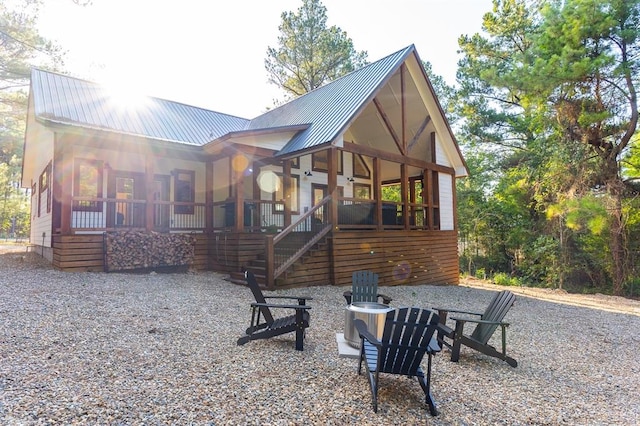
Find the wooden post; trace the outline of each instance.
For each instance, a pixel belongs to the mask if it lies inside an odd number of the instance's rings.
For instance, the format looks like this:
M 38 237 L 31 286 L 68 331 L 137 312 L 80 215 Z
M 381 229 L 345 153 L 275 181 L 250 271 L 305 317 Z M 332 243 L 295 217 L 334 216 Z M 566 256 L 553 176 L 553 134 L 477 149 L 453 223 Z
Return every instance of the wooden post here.
M 382 200 L 381 181 L 381 160 L 377 157 L 373 157 L 373 195 L 375 202 L 375 213 L 374 218 L 377 225 L 377 230 L 379 231 L 383 230 Z
M 291 197 L 292 189 L 291 166 L 291 160 L 284 160 L 283 165 L 283 183 L 284 205 L 284 228 L 287 228 L 291 223 L 292 200 Z
M 267 289 L 273 289 L 275 285 L 274 274 L 274 264 L 275 260 L 274 251 L 274 235 L 265 235 L 265 281 Z
M 214 170 L 212 161 L 207 161 L 205 168 L 205 234 L 212 234 L 213 230 L 213 190 Z
M 155 207 L 154 192 L 154 156 L 147 154 L 145 164 L 145 198 L 146 202 L 145 207 L 145 229 L 151 232 L 154 228 L 154 211 Z
M 429 230 L 434 229 L 434 224 L 433 220 L 434 214 L 433 183 L 433 171 L 428 169 L 424 169 L 423 187 L 423 191 L 426 198 L 425 202 L 428 205 L 426 213 L 425 224 Z
M 72 196 L 72 184 L 74 174 L 72 153 L 66 147 L 66 145 L 59 140 L 59 135 L 55 132 L 54 139 L 54 159 L 53 163 L 54 203 L 59 205 L 60 213 L 60 234 L 67 235 L 71 234 Z
M 231 168 L 233 176 L 232 183 L 235 189 L 235 195 L 234 199 L 235 203 L 234 207 L 235 221 L 235 225 L 234 230 L 238 232 L 242 232 L 244 228 L 244 167 L 239 167 L 238 163 L 242 162 L 235 160 L 239 157 L 232 157 L 232 161 Z
M 331 197 L 331 200 L 329 204 L 328 218 L 328 222 L 336 226 L 338 217 L 337 208 L 338 204 L 337 183 L 338 159 L 337 148 L 333 146 L 328 149 L 327 157 L 328 163 L 328 171 L 327 175 L 328 179 L 327 183 L 328 187 L 328 191 Z
M 401 163 L 401 197 L 403 209 L 402 210 L 402 221 L 405 230 L 409 228 L 409 206 L 407 193 L 408 183 L 408 167 L 406 163 Z

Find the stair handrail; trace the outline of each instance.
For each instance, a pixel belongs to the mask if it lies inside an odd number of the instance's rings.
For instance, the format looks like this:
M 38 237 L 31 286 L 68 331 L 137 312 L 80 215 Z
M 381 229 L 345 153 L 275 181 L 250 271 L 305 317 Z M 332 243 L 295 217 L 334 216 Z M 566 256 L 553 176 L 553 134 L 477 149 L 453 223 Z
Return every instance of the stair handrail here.
M 332 224 L 328 223 L 326 219 L 327 215 L 322 215 L 321 224 L 317 229 L 312 229 L 315 233 L 312 238 L 296 249 L 292 255 L 278 265 L 275 264 L 275 255 L 276 245 L 293 232 L 301 225 L 314 218 L 317 211 L 327 205 L 332 199 L 329 194 L 296 221 L 274 236 L 267 236 L 266 243 L 266 282 L 267 288 L 273 288 L 275 280 L 279 276 L 331 230 Z

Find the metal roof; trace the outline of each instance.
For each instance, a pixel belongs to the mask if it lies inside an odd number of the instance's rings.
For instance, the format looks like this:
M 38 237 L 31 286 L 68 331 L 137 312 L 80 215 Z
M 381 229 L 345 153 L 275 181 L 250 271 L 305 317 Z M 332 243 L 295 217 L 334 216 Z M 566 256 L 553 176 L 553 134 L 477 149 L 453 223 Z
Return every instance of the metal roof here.
M 250 121 L 248 129 L 256 129 L 304 124 L 310 124 L 308 129 L 296 135 L 277 155 L 282 155 L 324 144 L 331 141 L 339 135 L 350 121 L 373 97 L 378 89 L 393 73 L 403 62 L 409 54 L 415 50 L 415 46 L 411 45 L 403 49 L 299 97 Z
M 31 87 L 35 108 L 36 117 L 56 123 L 99 129 L 199 146 L 233 133 L 253 132 L 262 130 L 302 125 L 308 125 L 307 129 L 296 134 L 277 155 L 283 155 L 315 147 L 332 141 L 345 129 L 348 124 L 373 98 L 377 91 L 416 48 L 412 45 L 381 59 L 250 120 L 162 99 L 146 97 L 143 102 L 125 108 L 116 106 L 110 91 L 98 84 L 67 76 L 37 69 L 32 70 Z
M 92 128 L 193 145 L 201 145 L 230 132 L 243 130 L 249 125 L 249 120 L 158 98 L 145 97 L 134 105 L 117 105 L 111 92 L 98 84 L 59 74 L 33 68 L 31 75 L 31 93 L 33 97 L 36 117 L 56 123 Z

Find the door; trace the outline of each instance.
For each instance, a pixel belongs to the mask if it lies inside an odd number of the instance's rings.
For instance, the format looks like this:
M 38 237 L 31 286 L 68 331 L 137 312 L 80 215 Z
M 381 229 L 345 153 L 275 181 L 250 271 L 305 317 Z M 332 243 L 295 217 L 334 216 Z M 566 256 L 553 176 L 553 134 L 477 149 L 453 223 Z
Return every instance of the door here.
M 312 184 L 312 205 L 315 206 L 321 202 L 328 194 L 328 186 L 320 184 Z M 314 213 L 314 223 L 327 223 L 327 210 L 325 205 Z
M 129 228 L 134 227 L 145 228 L 145 174 L 115 171 L 110 175 L 108 187 L 108 198 L 116 200 L 109 202 L 107 227 L 125 227 Z

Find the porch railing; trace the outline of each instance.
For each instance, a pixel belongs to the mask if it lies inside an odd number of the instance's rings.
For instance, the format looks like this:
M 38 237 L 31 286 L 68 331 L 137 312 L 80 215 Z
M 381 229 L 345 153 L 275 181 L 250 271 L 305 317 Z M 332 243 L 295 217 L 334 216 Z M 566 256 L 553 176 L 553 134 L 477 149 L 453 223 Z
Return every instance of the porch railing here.
M 78 197 L 73 197 L 70 221 L 70 228 L 75 231 L 102 231 L 114 229 L 145 229 L 147 223 L 146 200 Z M 160 231 L 200 231 L 207 228 L 206 203 L 196 203 L 161 201 L 153 201 L 152 229 Z M 244 210 L 243 229 L 250 231 L 276 231 L 284 228 L 284 203 L 280 201 L 262 200 L 246 200 Z M 213 203 L 213 213 L 212 222 L 208 225 L 213 229 L 227 229 L 235 226 L 235 207 L 233 203 L 226 201 Z
M 273 287 L 274 280 L 279 276 L 332 229 L 332 225 L 328 220 L 328 207 L 331 197 L 327 196 L 290 226 L 275 236 L 267 236 L 266 243 L 266 271 L 267 287 Z
M 70 222 L 71 229 L 75 231 L 101 231 L 113 229 L 145 229 L 147 223 L 146 200 L 77 197 L 73 197 Z M 206 205 L 202 203 L 191 203 L 155 201 L 153 205 L 153 218 L 152 228 L 158 230 L 187 230 L 191 231 L 204 229 L 206 225 Z

